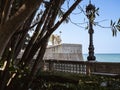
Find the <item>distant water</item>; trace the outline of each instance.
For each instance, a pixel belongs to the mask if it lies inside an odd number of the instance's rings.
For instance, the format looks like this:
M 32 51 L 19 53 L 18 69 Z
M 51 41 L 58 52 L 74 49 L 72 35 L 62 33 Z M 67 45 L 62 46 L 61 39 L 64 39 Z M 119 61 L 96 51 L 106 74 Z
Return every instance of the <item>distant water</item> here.
M 119 62 L 120 64 L 120 54 L 95 54 L 96 58 L 96 61 L 103 62 Z M 83 54 L 83 57 L 86 62 L 87 58 L 88 54 Z

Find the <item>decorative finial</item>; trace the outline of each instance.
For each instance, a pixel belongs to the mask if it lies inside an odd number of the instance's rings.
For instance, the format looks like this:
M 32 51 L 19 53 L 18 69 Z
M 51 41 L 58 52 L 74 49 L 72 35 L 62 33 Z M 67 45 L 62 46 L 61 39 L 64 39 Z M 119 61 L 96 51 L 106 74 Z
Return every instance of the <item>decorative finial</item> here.
M 91 4 L 91 0 L 89 0 L 89 4 Z

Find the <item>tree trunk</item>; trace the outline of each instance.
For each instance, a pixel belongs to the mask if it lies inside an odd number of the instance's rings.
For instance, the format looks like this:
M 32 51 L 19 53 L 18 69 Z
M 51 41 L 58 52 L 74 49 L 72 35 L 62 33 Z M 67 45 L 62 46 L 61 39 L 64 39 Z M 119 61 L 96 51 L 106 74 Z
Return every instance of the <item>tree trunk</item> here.
M 26 0 L 26 1 L 21 7 L 15 14 L 15 15 L 8 20 L 2 25 L 0 25 L 0 57 L 1 57 L 7 44 L 12 36 L 20 25 L 35 11 L 39 6 L 43 0 Z
M 1 24 L 4 24 L 9 18 L 10 11 L 11 9 L 11 5 L 13 2 L 13 0 L 6 0 L 5 5 L 4 3 L 4 7 L 1 18 Z
M 24 30 L 20 39 L 19 42 L 18 42 L 16 47 L 15 48 L 14 57 L 14 61 L 16 59 L 19 53 L 23 46 L 25 42 L 26 36 L 27 35 L 30 28 L 30 26 L 34 17 L 36 13 L 36 10 L 29 18 L 24 25 L 22 30 Z
M 45 9 L 47 10 L 45 10 L 43 15 L 42 15 L 41 19 L 38 24 L 32 37 L 27 46 L 21 59 L 19 63 L 19 64 L 23 64 L 21 63 L 26 60 L 29 54 L 31 49 L 33 46 L 33 45 L 37 39 L 40 33 L 41 29 L 41 27 L 47 16 L 47 12 L 48 13 L 50 8 L 49 7 Z
M 18 64 L 19 70 L 16 70 L 18 71 L 20 70 L 25 71 L 24 66 L 25 68 L 28 64 L 29 65 L 37 51 L 39 50 L 39 55 L 38 55 L 32 68 L 31 71 L 30 75 L 27 75 L 27 78 L 30 82 L 24 80 L 22 84 L 27 88 L 30 86 L 32 82 L 35 77 L 37 71 L 40 63 L 42 62 L 46 47 L 47 43 L 47 41 L 50 36 L 61 24 L 70 14 L 75 8 L 79 3 L 82 0 L 76 0 L 75 2 L 68 10 L 63 16 L 60 21 L 59 21 L 55 24 L 54 24 L 56 20 L 56 16 L 58 15 L 58 9 L 60 4 L 59 2 L 61 1 L 52 0 L 50 0 L 57 3 L 51 3 L 54 4 L 50 6 L 54 8 L 51 8 L 45 15 L 43 20 L 42 18 L 36 30 L 37 32 L 29 44 L 28 46 L 30 46 L 26 50 L 26 53 L 23 55 L 28 55 L 24 57 L 20 60 L 23 60 L 24 64 L 21 68 Z M 27 19 L 38 6 L 33 6 L 39 4 L 43 1 L 41 0 L 25 0 L 27 1 L 21 8 L 22 10 L 19 9 L 18 13 L 17 13 L 2 25 L 0 25 L 0 44 L 1 42 L 0 49 L 0 56 L 1 56 L 3 51 L 6 46 L 5 46 L 9 41 L 13 34 L 18 30 L 17 28 L 24 24 L 23 22 Z M 16 74 L 15 78 L 13 78 L 10 84 L 10 87 L 11 89 L 14 88 L 15 82 L 17 78 L 18 81 L 18 76 L 21 74 L 18 72 L 16 72 Z M 25 6 L 28 1 L 30 4 L 29 3 L 28 7 Z M 20 87 L 19 84 L 17 88 L 22 89 Z M 50 16 L 48 16 L 49 14 L 50 12 Z M 29 8 L 29 9 L 26 8 L 30 7 Z M 39 31 L 39 34 L 36 34 L 38 33 Z M 22 72 L 21 76 L 23 74 Z M 38 2 L 40 3 L 35 3 Z M 29 45 L 33 45 L 31 46 Z M 25 89 L 27 90 L 29 89 Z M 36 36 L 37 35 L 39 36 Z
M 34 55 L 35 55 L 38 50 L 41 44 L 42 45 L 44 41 L 45 40 L 47 40 L 45 39 L 50 37 L 50 36 L 60 25 L 67 17 L 67 16 L 71 15 L 70 14 L 76 7 L 80 2 L 82 0 L 77 0 L 70 8 L 63 16 L 63 18 L 59 21 L 52 27 L 49 27 L 49 30 L 47 30 L 48 32 L 43 36 L 45 37 L 43 37 L 36 42 L 34 44 L 30 51 L 30 52 L 26 59 L 28 61 L 26 61 L 24 66 L 23 67 L 27 66 L 31 61 L 32 60 Z

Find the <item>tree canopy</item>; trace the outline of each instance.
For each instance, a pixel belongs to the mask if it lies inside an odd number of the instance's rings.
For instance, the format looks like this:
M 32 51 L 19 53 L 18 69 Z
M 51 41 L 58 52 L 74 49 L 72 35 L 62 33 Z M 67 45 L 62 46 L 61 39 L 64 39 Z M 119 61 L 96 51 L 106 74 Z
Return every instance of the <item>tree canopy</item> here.
M 43 62 L 43 58 L 50 35 L 61 25 L 61 23 L 65 21 L 70 14 L 76 7 L 81 1 L 82 0 L 77 0 L 73 2 L 66 12 L 62 12 L 61 8 L 65 1 L 66 0 L 0 0 L 0 49 L 0 62 L 1 66 L 0 77 L 1 81 L 0 82 L 0 90 L 22 90 L 20 89 L 28 90 L 36 77 L 36 75 L 39 69 L 42 69 Z M 28 31 L 29 33 L 32 29 L 33 33 L 33 34 L 30 38 L 27 43 L 29 43 L 24 47 L 25 41 L 26 43 L 26 37 L 28 37 Z M 25 48 L 22 56 L 19 60 L 18 57 L 23 47 Z M 38 53 L 36 58 L 33 62 L 33 58 L 36 53 Z

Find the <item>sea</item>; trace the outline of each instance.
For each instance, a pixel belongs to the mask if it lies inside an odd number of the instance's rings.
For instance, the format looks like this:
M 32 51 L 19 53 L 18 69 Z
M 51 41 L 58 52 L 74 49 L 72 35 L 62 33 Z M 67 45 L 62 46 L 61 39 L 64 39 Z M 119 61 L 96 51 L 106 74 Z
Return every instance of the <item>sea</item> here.
M 96 60 L 96 61 L 101 62 L 114 62 L 118 63 L 116 62 L 120 63 L 120 53 L 116 53 L 118 54 L 114 53 L 112 54 L 111 52 L 110 54 L 108 53 L 100 54 L 102 53 L 98 54 L 95 54 Z M 88 54 L 83 54 L 83 57 L 86 62 L 88 55 Z

